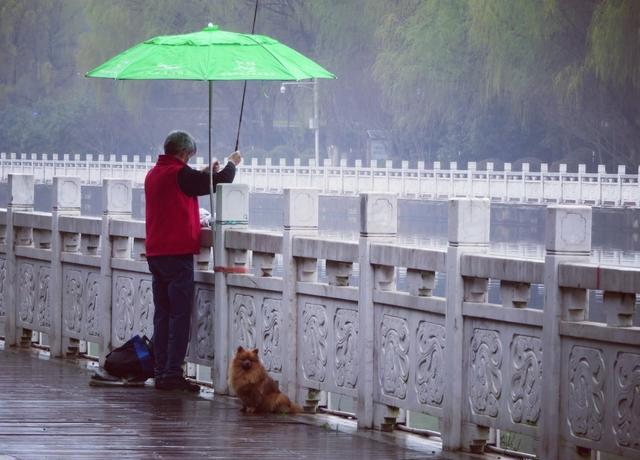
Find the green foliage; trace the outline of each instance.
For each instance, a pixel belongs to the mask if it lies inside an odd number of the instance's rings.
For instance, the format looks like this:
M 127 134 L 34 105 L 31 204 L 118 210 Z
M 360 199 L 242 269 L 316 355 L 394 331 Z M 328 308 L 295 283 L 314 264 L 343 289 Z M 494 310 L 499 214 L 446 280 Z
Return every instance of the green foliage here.
M 563 160 L 620 163 L 635 167 L 640 161 L 640 1 L 634 0 L 323 0 L 261 0 L 255 32 L 270 35 L 304 53 L 338 75 L 337 81 L 320 82 L 321 151 L 332 145 L 353 158 L 365 158 L 366 130 L 375 129 L 391 133 L 392 153 L 400 159 L 449 161 L 537 159 L 551 163 Z M 206 150 L 207 85 L 200 82 L 117 82 L 82 78 L 85 72 L 134 44 L 153 36 L 196 31 L 212 21 L 229 30 L 250 31 L 255 0 L 2 0 L 0 8 L 0 137 L 3 150 L 72 153 L 154 153 L 167 130 L 180 127 L 194 132 L 202 150 Z M 250 82 L 247 87 L 241 147 L 258 156 L 313 155 L 313 133 L 305 126 L 311 114 L 312 92 L 306 87 L 291 87 L 282 95 L 277 82 Z M 213 122 L 215 149 L 227 152 L 234 144 L 240 105 L 242 84 L 215 83 Z

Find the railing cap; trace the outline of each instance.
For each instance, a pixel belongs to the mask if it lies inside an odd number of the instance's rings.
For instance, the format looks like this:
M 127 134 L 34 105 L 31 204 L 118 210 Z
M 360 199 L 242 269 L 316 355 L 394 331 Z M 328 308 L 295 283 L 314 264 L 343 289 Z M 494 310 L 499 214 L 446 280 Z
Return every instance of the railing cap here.
M 81 177 L 61 177 L 57 176 L 53 178 L 52 206 L 54 210 L 80 210 L 81 206 Z
M 319 193 L 319 189 L 309 188 L 284 188 L 284 229 L 318 229 L 318 215 L 319 205 L 318 201 Z
M 488 244 L 490 240 L 490 201 L 487 199 L 456 198 L 449 201 L 448 214 L 448 235 L 449 243 L 454 246 L 461 245 L 471 245 L 484 246 Z
M 588 206 L 566 205 L 547 206 L 545 241 L 547 254 L 584 255 L 589 255 L 591 250 L 592 214 L 592 208 Z
M 382 235 L 387 235 L 391 236 L 397 234 L 397 195 L 392 193 L 380 193 L 368 192 L 360 194 L 360 221 L 361 235 L 365 236 Z

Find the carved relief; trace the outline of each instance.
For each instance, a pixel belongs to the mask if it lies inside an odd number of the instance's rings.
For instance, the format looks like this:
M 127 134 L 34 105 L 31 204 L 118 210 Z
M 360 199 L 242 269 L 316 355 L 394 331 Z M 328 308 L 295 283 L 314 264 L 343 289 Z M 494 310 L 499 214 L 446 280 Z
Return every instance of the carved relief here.
M 0 317 L 6 316 L 5 298 L 6 286 L 6 259 L 0 259 Z
M 303 337 L 302 362 L 302 366 L 305 378 L 321 382 L 325 382 L 327 359 L 327 318 L 325 306 L 316 304 L 306 303 L 303 308 L 302 315 Z
M 50 267 L 41 266 L 38 271 L 37 286 L 37 306 L 38 324 L 40 327 L 47 328 L 51 327 L 51 314 L 49 306 L 49 293 L 50 271 Z
M 640 450 L 640 354 L 626 353 L 619 353 L 616 360 L 614 374 L 615 402 L 616 411 L 613 430 L 614 430 L 616 442 L 619 446 L 633 449 Z
M 509 408 L 513 422 L 518 423 L 536 424 L 539 418 L 541 409 L 540 402 L 540 391 L 542 375 L 542 355 L 541 340 L 535 337 L 515 335 L 511 344 L 511 358 L 512 372 Z
M 248 295 L 236 294 L 233 303 L 233 324 L 236 341 L 236 345 L 242 346 L 245 348 L 256 348 L 256 312 L 253 297 Z
M 380 338 L 378 370 L 381 389 L 383 394 L 401 399 L 406 398 L 408 375 L 409 377 L 409 360 L 408 355 L 410 343 L 407 322 L 405 319 L 388 315 L 384 315 L 380 325 Z
M 100 336 L 98 303 L 99 293 L 99 275 L 96 273 L 88 273 L 86 283 L 84 304 L 86 305 L 87 331 L 87 335 L 96 337 Z
M 80 333 L 81 331 L 83 316 L 82 298 L 83 290 L 83 277 L 80 271 L 76 270 L 66 270 L 64 278 L 63 295 L 63 308 L 65 312 L 64 321 L 65 330 L 72 332 Z
M 502 379 L 501 367 L 502 363 L 502 346 L 498 333 L 492 330 L 475 329 L 471 342 L 469 382 L 469 396 L 472 410 L 474 413 L 493 417 L 497 417 L 499 407 L 498 403 L 501 395 Z
M 571 351 L 569 359 L 569 384 L 568 407 L 568 420 L 573 436 L 599 441 L 602 437 L 604 413 L 604 396 L 605 368 L 602 350 L 578 346 L 574 346 Z
M 152 337 L 153 315 L 153 301 L 152 284 L 151 280 L 143 279 L 138 286 L 137 301 L 139 307 L 138 316 L 138 330 L 140 335 L 145 335 L 148 337 Z
M 214 310 L 213 304 L 214 292 L 210 290 L 199 288 L 196 293 L 195 299 L 196 305 L 196 339 L 195 350 L 197 358 L 204 360 L 214 360 L 213 324 Z
M 19 288 L 18 309 L 18 314 L 21 321 L 29 324 L 33 323 L 36 299 L 36 282 L 33 264 L 27 263 L 20 263 L 18 270 L 18 284 Z
M 281 300 L 270 298 L 265 298 L 262 306 L 263 340 L 261 354 L 261 358 L 266 369 L 273 372 L 282 372 L 282 355 L 280 343 L 281 304 Z
M 428 404 L 434 406 L 441 406 L 443 401 L 444 393 L 444 358 L 445 330 L 443 326 L 424 321 L 421 321 L 418 326 L 417 333 L 418 357 L 418 362 L 416 376 L 416 390 L 418 401 L 422 404 Z
M 358 373 L 357 347 L 358 335 L 358 319 L 356 311 L 345 309 L 337 309 L 335 314 L 334 325 L 336 339 L 335 362 L 334 373 L 337 387 L 356 388 Z
M 115 293 L 115 331 L 117 339 L 122 342 L 127 340 L 133 335 L 135 314 L 134 311 L 134 287 L 132 278 L 120 276 L 116 278 Z

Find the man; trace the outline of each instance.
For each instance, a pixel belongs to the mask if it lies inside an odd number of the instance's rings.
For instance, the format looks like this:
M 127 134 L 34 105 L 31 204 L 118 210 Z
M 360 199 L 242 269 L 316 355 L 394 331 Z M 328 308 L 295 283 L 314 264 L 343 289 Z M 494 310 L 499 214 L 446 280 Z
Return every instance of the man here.
M 155 385 L 157 389 L 168 390 L 199 391 L 199 386 L 189 382 L 183 376 L 182 365 L 187 351 L 194 289 L 194 254 L 198 254 L 200 249 L 200 228 L 199 209 L 197 196 L 210 194 L 209 166 L 200 172 L 187 166 L 188 160 L 196 154 L 196 143 L 191 135 L 182 131 L 173 131 L 167 137 L 164 144 L 164 155 L 159 156 L 156 164 L 147 174 L 144 185 L 146 205 L 146 256 L 152 276 L 152 287 L 155 307 L 153 344 L 155 359 Z M 241 154 L 236 151 L 231 154 L 225 167 L 219 172 L 217 161 L 212 165 L 214 190 L 217 183 L 231 183 L 234 179 L 236 167 L 241 162 Z

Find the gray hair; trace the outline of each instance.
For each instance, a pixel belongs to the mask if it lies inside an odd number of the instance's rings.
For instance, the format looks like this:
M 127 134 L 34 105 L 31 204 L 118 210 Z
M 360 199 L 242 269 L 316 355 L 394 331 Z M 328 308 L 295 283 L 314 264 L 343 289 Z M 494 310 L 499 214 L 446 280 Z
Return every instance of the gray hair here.
M 168 155 L 177 155 L 186 150 L 191 155 L 196 153 L 197 149 L 195 140 L 188 132 L 176 130 L 169 133 L 164 142 L 164 153 Z

